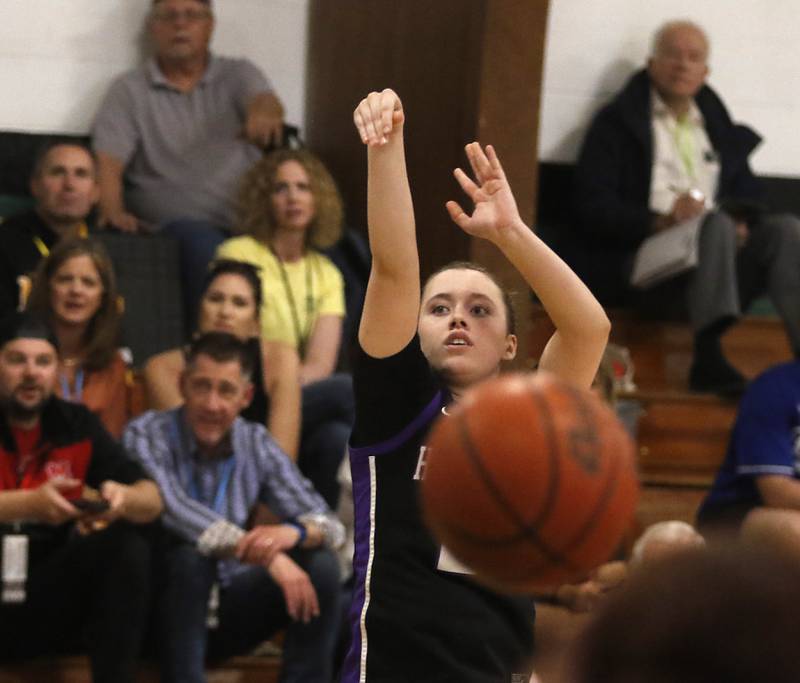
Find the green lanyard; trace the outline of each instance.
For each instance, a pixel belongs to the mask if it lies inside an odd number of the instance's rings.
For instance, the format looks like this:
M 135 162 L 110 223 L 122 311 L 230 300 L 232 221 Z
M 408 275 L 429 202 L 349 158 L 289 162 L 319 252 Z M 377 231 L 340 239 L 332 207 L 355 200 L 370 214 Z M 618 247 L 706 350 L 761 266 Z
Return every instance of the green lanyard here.
M 696 180 L 694 164 L 695 153 L 694 134 L 693 127 L 689 119 L 688 114 L 677 118 L 674 133 L 674 138 L 677 149 L 686 171 L 691 180 Z
M 299 318 L 299 314 L 295 298 L 289 281 L 288 274 L 282 261 L 278 255 L 273 250 L 272 252 L 278 264 L 281 276 L 282 283 L 288 300 L 292 321 L 297 342 L 297 346 L 300 357 L 304 358 L 311 317 L 314 310 L 314 302 L 310 261 L 308 255 L 304 256 L 305 264 L 306 286 L 305 308 L 306 316 L 306 328 L 305 333 L 302 329 Z

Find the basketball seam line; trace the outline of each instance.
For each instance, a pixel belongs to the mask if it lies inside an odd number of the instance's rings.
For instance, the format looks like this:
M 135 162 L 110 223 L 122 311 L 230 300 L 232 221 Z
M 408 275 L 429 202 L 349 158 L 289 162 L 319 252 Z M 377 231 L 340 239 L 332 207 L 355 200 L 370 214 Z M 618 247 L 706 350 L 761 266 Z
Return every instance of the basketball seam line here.
M 489 493 L 500 507 L 502 511 L 521 530 L 520 539 L 526 539 L 536 547 L 551 561 L 564 564 L 572 568 L 568 560 L 559 553 L 555 551 L 542 541 L 533 529 L 528 529 L 506 497 L 500 490 L 486 468 L 478 451 L 472 441 L 466 423 L 464 414 L 457 417 L 457 425 L 462 444 L 473 466 L 487 488 Z

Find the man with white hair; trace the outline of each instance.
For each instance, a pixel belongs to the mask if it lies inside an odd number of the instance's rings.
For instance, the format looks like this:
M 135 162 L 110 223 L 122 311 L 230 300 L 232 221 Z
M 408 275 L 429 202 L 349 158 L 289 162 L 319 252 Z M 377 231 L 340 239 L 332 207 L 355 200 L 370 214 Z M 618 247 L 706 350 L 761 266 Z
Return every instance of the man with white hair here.
M 800 221 L 795 216 L 766 214 L 759 202 L 761 189 L 748 164 L 748 156 L 761 140 L 750 128 L 734 123 L 719 96 L 707 85 L 709 40 L 701 28 L 689 21 L 672 21 L 657 30 L 646 68 L 636 73 L 617 96 L 596 115 L 585 137 L 576 168 L 575 203 L 577 236 L 591 249 L 591 262 L 575 265 L 600 298 L 611 304 L 643 304 L 651 310 L 669 310 L 671 303 L 685 301 L 694 334 L 694 358 L 688 382 L 691 390 L 738 396 L 744 388 L 744 377 L 724 358 L 719 341 L 723 332 L 739 318 L 753 299 L 767 292 L 784 321 L 795 354 L 800 354 Z M 694 218 L 701 218 L 698 267 L 640 294 L 629 285 L 634 257 L 641 243 L 650 236 Z

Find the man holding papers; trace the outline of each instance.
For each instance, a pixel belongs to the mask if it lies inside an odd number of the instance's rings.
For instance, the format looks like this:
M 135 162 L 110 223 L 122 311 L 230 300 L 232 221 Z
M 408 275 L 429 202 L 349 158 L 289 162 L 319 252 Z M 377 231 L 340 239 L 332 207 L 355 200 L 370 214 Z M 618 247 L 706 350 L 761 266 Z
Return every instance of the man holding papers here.
M 792 215 L 767 215 L 759 203 L 760 187 L 747 162 L 760 137 L 748 127 L 734 124 L 721 100 L 707 84 L 709 45 L 703 30 L 688 21 L 667 22 L 656 32 L 647 68 L 635 74 L 620 93 L 594 117 L 582 147 L 576 170 L 576 226 L 591 250 L 591 261 L 578 270 L 607 304 L 643 302 L 654 311 L 667 298 L 685 301 L 695 338 L 689 381 L 691 390 L 738 396 L 746 385 L 743 376 L 725 360 L 720 344 L 721 334 L 740 317 L 752 300 L 766 291 L 783 319 L 795 353 L 800 355 L 800 221 Z

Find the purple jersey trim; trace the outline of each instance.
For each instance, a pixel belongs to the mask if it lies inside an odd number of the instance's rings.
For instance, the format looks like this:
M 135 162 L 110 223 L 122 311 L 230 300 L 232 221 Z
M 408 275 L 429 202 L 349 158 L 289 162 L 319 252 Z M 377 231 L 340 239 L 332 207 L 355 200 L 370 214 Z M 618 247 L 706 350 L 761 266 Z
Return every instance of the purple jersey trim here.
M 355 448 L 350 447 L 350 456 L 363 457 L 370 455 L 381 455 L 396 450 L 420 429 L 433 419 L 442 406 L 443 394 L 440 390 L 414 420 L 396 435 L 384 441 L 374 445 L 369 445 Z
M 351 644 L 343 668 L 341 683 L 360 683 L 361 663 L 363 645 L 361 626 L 362 614 L 369 589 L 367 582 L 370 558 L 370 545 L 372 530 L 371 512 L 373 499 L 378 493 L 372 489 L 369 455 L 381 455 L 395 450 L 435 417 L 441 406 L 443 395 L 440 390 L 429 403 L 411 423 L 395 436 L 376 445 L 350 449 L 350 459 L 353 487 L 354 509 L 355 513 L 354 524 L 355 529 L 353 566 L 354 572 L 354 587 L 352 601 L 349 612 L 349 618 L 351 629 Z
M 351 452 L 350 457 L 353 486 L 354 509 L 356 512 L 355 523 L 353 567 L 354 577 L 354 586 L 352 600 L 349 612 L 349 620 L 351 628 L 351 644 L 344 665 L 341 683 L 358 683 L 360 674 L 360 663 L 362 647 L 361 626 L 361 615 L 366 597 L 366 577 L 369 559 L 371 525 L 370 520 L 371 494 L 371 481 L 369 461 L 367 457 L 357 456 Z

